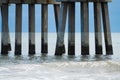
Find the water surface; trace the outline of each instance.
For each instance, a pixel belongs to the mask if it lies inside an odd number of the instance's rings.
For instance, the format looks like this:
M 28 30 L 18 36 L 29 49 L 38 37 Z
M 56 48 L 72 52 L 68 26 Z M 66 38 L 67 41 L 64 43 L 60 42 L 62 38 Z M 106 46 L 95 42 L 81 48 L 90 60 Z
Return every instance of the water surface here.
M 49 52 L 47 56 L 42 56 L 40 52 L 41 50 L 40 44 L 41 45 L 40 39 L 41 37 L 39 33 L 36 34 L 36 52 L 37 52 L 35 56 L 28 56 L 28 35 L 27 33 L 23 33 L 23 35 L 22 40 L 23 38 L 22 47 L 22 56 L 14 56 L 14 33 L 11 33 L 12 51 L 10 51 L 8 56 L 0 56 L 0 80 L 119 80 L 120 78 L 120 58 L 119 54 L 120 50 L 120 39 L 119 37 L 120 33 L 112 33 L 113 43 L 114 55 L 110 56 L 111 55 L 105 55 L 105 54 L 104 44 L 103 47 L 103 53 L 104 55 L 98 56 L 95 55 L 94 46 L 94 35 L 92 32 L 90 35 L 90 56 L 81 56 L 80 53 L 80 34 L 78 33 L 76 33 L 76 56 L 67 56 L 67 33 L 65 36 L 66 54 L 61 57 L 58 57 L 54 56 L 55 45 L 56 41 L 56 34 L 54 33 L 50 33 L 49 36 Z

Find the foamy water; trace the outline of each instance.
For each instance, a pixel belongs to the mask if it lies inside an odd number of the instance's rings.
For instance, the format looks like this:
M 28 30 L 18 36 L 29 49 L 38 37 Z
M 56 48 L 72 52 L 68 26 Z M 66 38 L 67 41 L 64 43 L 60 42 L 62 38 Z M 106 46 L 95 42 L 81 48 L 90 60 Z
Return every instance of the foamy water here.
M 47 56 L 41 56 L 41 52 L 40 54 L 41 48 L 41 37 L 40 33 L 37 33 L 36 36 L 36 55 L 34 56 L 27 56 L 28 54 L 28 35 L 27 33 L 23 33 L 22 52 L 22 56 L 14 56 L 14 33 L 11 33 L 12 51 L 8 53 L 10 54 L 7 56 L 0 56 L 0 80 L 119 80 L 120 78 L 120 58 L 119 54 L 120 50 L 120 39 L 119 37 L 120 33 L 112 33 L 113 44 L 114 54 L 113 56 L 109 56 L 105 55 L 105 48 L 104 50 L 103 48 L 104 55 L 100 56 L 95 56 L 94 53 L 94 35 L 92 32 L 90 35 L 90 56 L 81 56 L 80 53 L 81 52 L 80 47 L 80 34 L 78 33 L 76 33 L 76 56 L 67 56 L 67 53 L 61 57 L 55 57 L 54 55 L 56 40 L 56 34 L 54 33 L 50 33 L 49 36 L 49 52 Z M 66 33 L 65 37 L 66 53 L 67 51 L 67 35 Z M 104 48 L 104 44 L 103 47 Z

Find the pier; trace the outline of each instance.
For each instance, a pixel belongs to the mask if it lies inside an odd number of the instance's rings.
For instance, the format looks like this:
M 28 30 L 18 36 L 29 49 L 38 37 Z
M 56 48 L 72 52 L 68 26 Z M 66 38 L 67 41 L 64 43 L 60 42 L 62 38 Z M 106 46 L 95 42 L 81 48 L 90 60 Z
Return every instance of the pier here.
M 89 3 L 92 2 L 93 2 L 94 6 L 94 20 L 95 36 L 95 53 L 98 54 L 103 54 L 102 51 L 102 36 L 101 32 L 102 34 L 101 27 L 102 29 L 101 22 L 101 15 L 102 17 L 104 32 L 105 40 L 106 54 L 111 55 L 113 54 L 112 45 L 111 35 L 110 26 L 109 15 L 108 6 L 108 2 L 112 1 L 110 0 L 57 0 L 58 2 L 60 1 L 61 3 L 60 13 L 59 26 L 57 37 L 56 50 L 55 55 L 61 55 L 65 52 L 62 50 L 66 50 L 64 48 L 64 39 L 65 27 L 66 27 L 65 25 L 67 13 L 68 13 L 68 55 L 75 55 L 75 2 L 80 2 L 81 6 L 81 37 L 81 54 L 84 55 L 89 55 Z
M 90 54 L 89 49 L 89 8 L 89 3 L 93 3 L 94 13 L 94 26 L 95 32 L 94 30 L 95 36 L 95 54 L 101 55 L 103 54 L 102 41 L 102 27 L 103 25 L 104 34 L 104 38 L 106 54 L 108 55 L 112 55 L 113 53 L 112 43 L 110 25 L 108 3 L 112 1 L 110 0 L 0 0 L 1 16 L 2 20 L 1 45 L 1 54 L 3 55 L 7 55 L 8 53 L 8 51 L 12 50 L 11 48 L 11 44 L 9 31 L 8 18 L 9 4 L 13 4 L 17 5 L 15 7 L 16 10 L 15 15 L 15 39 L 15 55 L 21 55 L 21 51 L 22 35 L 21 36 L 22 30 L 22 5 L 27 4 L 28 4 L 28 9 L 29 17 L 28 15 L 29 27 L 29 40 L 28 38 L 29 44 L 29 48 L 28 55 L 33 55 L 36 53 L 35 48 L 35 6 L 36 4 L 40 4 L 41 6 L 41 47 L 41 54 L 45 54 L 49 53 L 48 50 L 48 25 L 49 27 L 48 20 L 48 6 L 49 4 L 53 5 L 54 9 L 55 20 L 56 24 L 56 31 L 57 37 L 55 49 L 55 55 L 60 56 L 64 54 L 66 50 L 65 48 L 64 39 L 65 36 L 64 36 L 66 25 L 66 21 L 67 15 L 68 13 L 68 55 L 75 55 L 75 7 L 75 3 L 78 2 L 80 3 L 80 8 L 81 14 L 80 12 L 81 18 L 80 16 L 81 22 L 80 22 L 81 26 L 81 50 L 81 55 L 88 55 Z M 80 25 L 78 25 L 76 26 L 80 26 Z

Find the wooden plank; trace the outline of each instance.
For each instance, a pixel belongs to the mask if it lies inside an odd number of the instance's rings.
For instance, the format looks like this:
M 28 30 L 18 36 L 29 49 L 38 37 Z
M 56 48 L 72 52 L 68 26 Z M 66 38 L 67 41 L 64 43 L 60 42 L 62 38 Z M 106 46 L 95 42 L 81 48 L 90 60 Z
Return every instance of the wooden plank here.
M 75 4 L 76 3 L 73 2 L 69 3 L 69 7 L 68 10 L 69 8 L 68 17 L 68 55 L 75 55 Z
M 94 5 L 94 21 L 95 35 L 95 53 L 98 54 L 102 54 L 102 38 L 101 25 L 101 13 L 100 15 L 101 11 L 101 3 L 97 2 L 95 2 Z
M 81 54 L 84 55 L 89 55 L 89 14 L 88 16 L 89 11 L 88 6 L 88 2 L 81 2 Z
M 109 17 L 108 7 L 108 3 L 106 1 L 105 3 L 101 3 L 102 7 L 102 16 L 103 20 L 104 34 L 105 39 L 106 53 L 108 55 L 112 55 L 113 53 L 112 43 L 111 36 L 110 24 Z
M 48 52 L 48 5 L 46 4 L 42 4 L 41 8 L 42 12 L 41 10 L 42 17 L 41 24 L 41 31 L 42 29 L 41 34 L 42 34 L 41 37 L 41 53 L 43 54 L 47 54 Z
M 67 9 L 67 3 L 62 3 L 61 5 L 60 12 L 59 23 L 58 24 L 59 26 L 58 27 L 57 40 L 55 52 L 55 55 L 60 56 L 64 53 L 65 53 L 65 49 L 64 40 L 64 36 L 66 23 Z
M 35 5 L 33 4 L 29 4 L 29 55 L 34 55 L 35 53 Z
M 21 0 L 21 2 L 29 4 L 33 4 L 36 3 L 37 0 Z M 40 0 L 42 1 L 44 0 Z
M 54 4 L 54 12 L 56 25 L 56 32 L 58 32 L 58 25 L 59 17 L 60 9 L 60 5 L 58 4 Z
M 46 3 L 47 0 L 2 0 L 2 3 L 12 3 L 19 4 L 20 3 L 25 4 L 38 3 Z
M 22 29 L 22 4 L 16 4 L 16 22 L 15 35 L 15 55 L 21 55 L 21 46 L 22 40 L 21 42 L 22 38 L 22 33 L 21 35 Z
M 56 2 L 56 0 L 47 0 L 47 4 L 60 4 L 60 2 Z
M 58 2 L 111 2 L 113 0 L 55 0 Z
M 20 3 L 25 4 L 60 4 L 60 2 L 56 2 L 56 0 L 1 0 L 0 4 L 1 3 L 5 4 L 5 3 L 18 4 Z
M 3 55 L 7 55 L 9 50 L 11 49 L 10 39 L 9 34 L 8 21 L 8 4 L 5 4 L 1 6 L 1 10 L 2 20 L 2 30 L 1 43 L 2 43 L 1 48 L 1 54 Z

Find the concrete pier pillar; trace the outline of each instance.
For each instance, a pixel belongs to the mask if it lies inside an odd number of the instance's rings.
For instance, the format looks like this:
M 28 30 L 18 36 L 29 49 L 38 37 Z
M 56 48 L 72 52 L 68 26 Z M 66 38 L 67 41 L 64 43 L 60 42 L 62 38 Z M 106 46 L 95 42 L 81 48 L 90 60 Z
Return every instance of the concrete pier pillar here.
M 16 18 L 15 31 L 15 55 L 21 55 L 21 51 L 22 41 L 22 32 L 21 34 L 22 30 L 22 4 L 16 4 Z
M 41 53 L 43 54 L 47 54 L 48 52 L 48 4 L 42 4 L 42 8 L 41 6 L 42 12 L 41 10 L 42 17 L 41 22 L 42 20 L 41 25 Z
M 29 55 L 34 55 L 35 53 L 35 5 L 33 4 L 29 4 Z
M 61 3 L 60 13 L 59 17 L 60 15 L 59 19 L 58 30 L 57 37 L 57 41 L 56 46 L 55 55 L 63 55 L 61 54 L 65 53 L 65 49 L 64 40 L 64 36 L 66 23 L 67 9 L 67 3 Z
M 81 2 L 81 54 L 84 55 L 89 55 L 89 13 L 88 15 L 89 11 L 88 2 Z
M 8 4 L 2 4 L 1 9 L 2 23 L 2 28 L 1 41 L 1 53 L 2 55 L 6 55 L 9 53 L 7 52 L 11 50 L 11 46 L 9 33 L 8 20 Z
M 75 55 L 75 2 L 70 2 L 68 6 L 68 55 Z
M 55 4 L 53 5 L 54 9 L 55 18 L 56 28 L 56 32 L 58 32 L 58 25 L 59 21 L 58 23 L 59 19 L 59 17 L 60 13 L 59 15 L 60 11 L 60 5 L 59 4 Z
M 109 16 L 108 3 L 107 2 L 103 2 L 102 4 L 101 2 L 102 12 L 103 23 L 104 33 L 105 42 L 106 52 L 107 55 L 112 55 L 113 53 L 112 42 L 111 38 L 111 34 L 110 25 Z
M 101 28 L 102 30 L 101 25 L 101 3 L 98 2 L 94 2 L 94 21 L 95 35 L 95 53 L 98 54 L 102 54 L 103 53 L 102 50 L 102 33 Z

